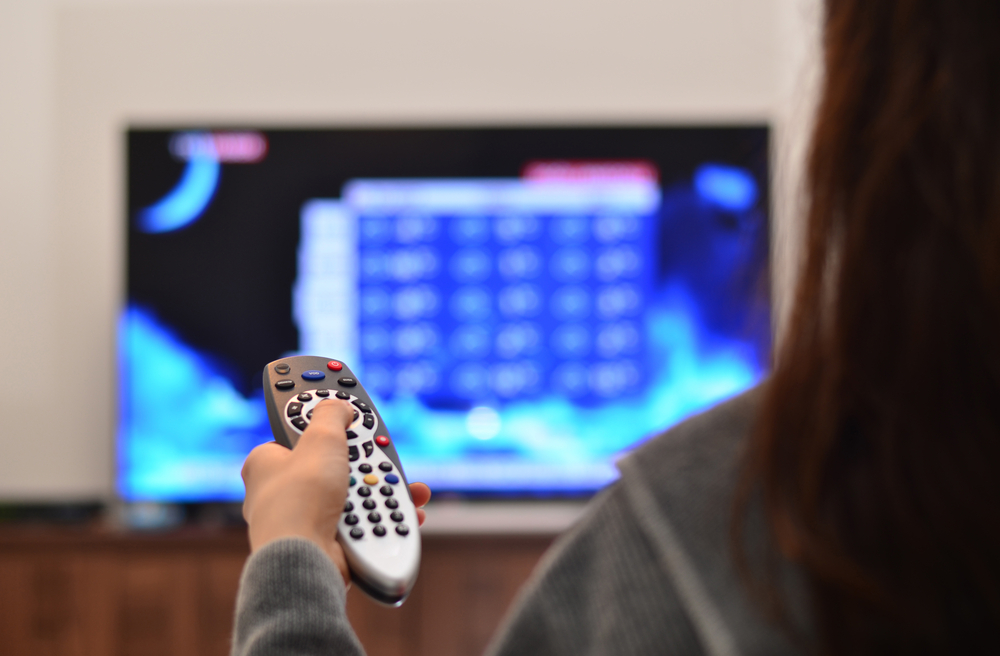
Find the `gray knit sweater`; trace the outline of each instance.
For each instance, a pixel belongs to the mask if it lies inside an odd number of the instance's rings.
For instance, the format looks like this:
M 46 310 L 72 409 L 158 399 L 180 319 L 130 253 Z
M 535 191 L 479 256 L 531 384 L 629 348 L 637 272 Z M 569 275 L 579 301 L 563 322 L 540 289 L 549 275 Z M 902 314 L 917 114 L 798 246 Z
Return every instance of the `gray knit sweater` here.
M 642 446 L 619 463 L 621 479 L 595 498 L 583 519 L 558 540 L 527 583 L 487 652 L 494 656 L 550 654 L 634 654 L 779 655 L 796 653 L 783 634 L 767 623 L 745 593 L 731 559 L 729 529 L 739 456 L 756 408 L 759 391 L 753 390 L 687 421 Z M 248 559 L 239 588 L 232 655 L 364 654 L 346 618 L 344 585 L 334 565 L 317 546 L 303 539 L 284 539 L 265 546 Z

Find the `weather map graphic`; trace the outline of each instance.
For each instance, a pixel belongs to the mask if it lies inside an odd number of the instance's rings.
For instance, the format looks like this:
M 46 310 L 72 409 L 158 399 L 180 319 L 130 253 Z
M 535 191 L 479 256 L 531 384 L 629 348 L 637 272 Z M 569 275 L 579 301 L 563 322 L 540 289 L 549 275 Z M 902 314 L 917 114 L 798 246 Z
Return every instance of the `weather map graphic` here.
M 542 479 L 552 489 L 585 489 L 615 479 L 614 456 L 692 411 L 751 386 L 760 376 L 754 361 L 739 343 L 714 340 L 698 325 L 698 307 L 680 277 L 658 283 L 656 249 L 661 192 L 655 177 L 587 176 L 567 164 L 560 179 L 356 180 L 346 186 L 341 200 L 312 200 L 303 207 L 295 306 L 303 351 L 346 354 L 387 417 L 400 417 L 394 437 L 412 475 L 465 491 L 529 485 Z M 737 170 L 709 167 L 698 170 L 696 195 L 704 201 L 746 210 L 757 194 L 751 178 Z M 490 430 L 474 428 L 483 415 L 493 420 Z M 670 362 L 665 370 L 650 364 Z

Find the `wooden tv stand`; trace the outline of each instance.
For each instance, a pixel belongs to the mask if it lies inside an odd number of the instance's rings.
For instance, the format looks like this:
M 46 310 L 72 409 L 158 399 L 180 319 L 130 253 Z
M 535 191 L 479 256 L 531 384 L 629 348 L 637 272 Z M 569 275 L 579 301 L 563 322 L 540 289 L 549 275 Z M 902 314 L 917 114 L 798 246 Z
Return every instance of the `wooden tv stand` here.
M 225 656 L 228 652 L 237 582 L 249 550 L 244 530 L 232 528 L 188 528 L 162 533 L 124 533 L 100 527 L 0 526 L 0 651 L 9 655 L 110 656 Z M 347 613 L 369 655 L 468 655 L 481 653 L 516 593 L 552 540 L 552 536 L 459 536 L 423 535 L 423 555 L 420 578 L 409 600 L 399 610 L 380 607 L 355 589 L 349 593 Z

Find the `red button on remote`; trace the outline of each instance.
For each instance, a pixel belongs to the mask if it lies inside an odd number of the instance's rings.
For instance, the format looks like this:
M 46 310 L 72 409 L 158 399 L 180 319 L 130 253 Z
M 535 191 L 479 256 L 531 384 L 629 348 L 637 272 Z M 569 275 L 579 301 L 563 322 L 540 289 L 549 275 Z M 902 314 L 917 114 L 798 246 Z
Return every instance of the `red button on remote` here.
M 328 369 L 335 371 L 341 371 L 343 368 L 343 364 L 337 361 L 329 361 L 327 364 Z
M 383 435 L 379 435 L 374 439 L 379 446 L 384 447 L 389 445 L 390 441 L 388 437 Z

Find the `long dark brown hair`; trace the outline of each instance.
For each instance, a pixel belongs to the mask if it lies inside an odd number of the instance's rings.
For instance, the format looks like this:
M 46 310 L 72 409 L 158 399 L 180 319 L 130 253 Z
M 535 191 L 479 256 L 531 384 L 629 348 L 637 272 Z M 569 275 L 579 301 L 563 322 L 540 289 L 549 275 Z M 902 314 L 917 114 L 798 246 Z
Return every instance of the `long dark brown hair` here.
M 812 627 L 806 633 L 814 651 L 825 655 L 1000 653 L 1000 0 L 826 0 L 823 44 L 825 76 L 808 163 L 805 256 L 788 330 L 780 342 L 748 453 L 736 516 L 737 549 L 746 549 L 746 516 L 759 503 L 768 531 L 771 562 L 792 562 L 805 578 Z M 775 570 L 750 572 L 751 583 L 783 602 L 786 623 L 792 600 L 781 590 Z

